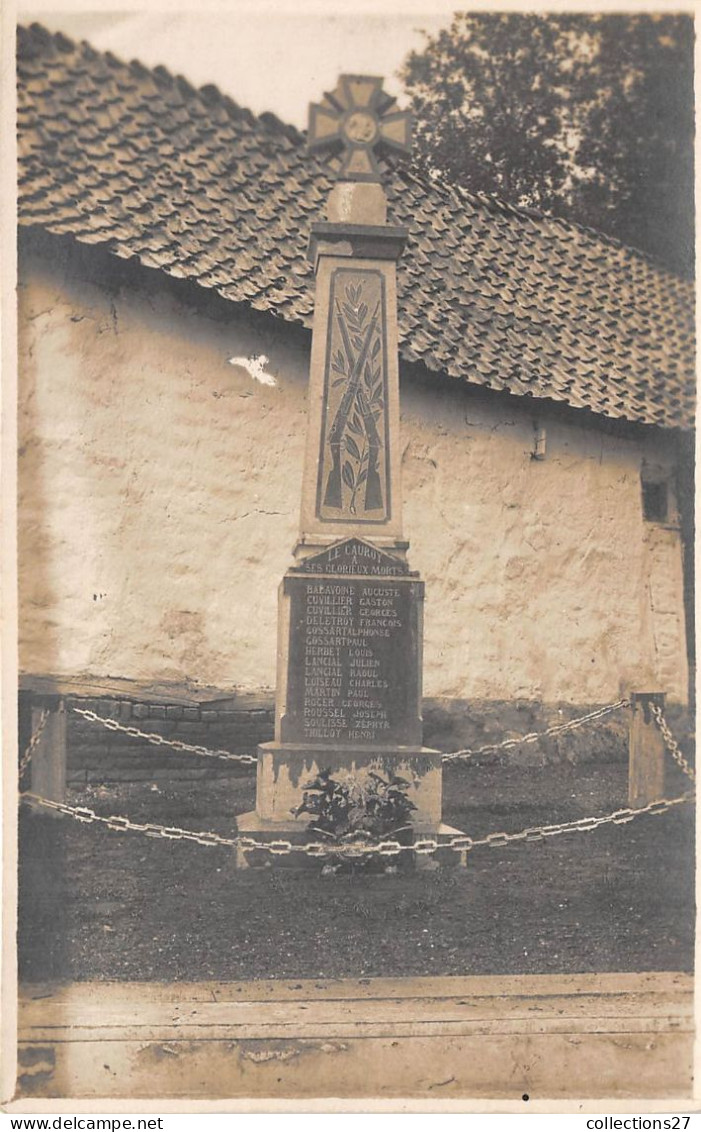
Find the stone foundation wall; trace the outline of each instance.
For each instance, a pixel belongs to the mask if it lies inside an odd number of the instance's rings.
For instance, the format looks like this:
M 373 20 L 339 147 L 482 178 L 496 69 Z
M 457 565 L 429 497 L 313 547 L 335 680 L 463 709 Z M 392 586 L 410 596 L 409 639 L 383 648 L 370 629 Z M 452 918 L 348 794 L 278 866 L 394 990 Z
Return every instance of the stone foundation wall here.
M 255 773 L 251 767 L 215 760 L 154 745 L 87 720 L 69 709 L 78 707 L 140 730 L 196 745 L 238 753 L 256 754 L 257 744 L 272 741 L 274 729 L 274 705 L 234 709 L 205 706 L 187 706 L 78 697 L 66 699 L 68 709 L 68 785 L 132 782 L 158 782 L 198 780 Z M 431 699 L 424 703 L 424 745 L 443 752 L 478 747 L 545 730 L 605 705 L 544 704 L 533 702 L 498 702 Z M 476 756 L 475 763 L 499 762 L 522 767 L 628 760 L 629 711 L 625 708 L 563 735 L 544 738 L 495 755 Z M 693 751 L 693 721 L 687 710 L 671 704 L 664 713 L 688 757 Z M 30 701 L 22 696 L 24 709 Z
M 424 745 L 446 752 L 468 748 L 473 750 L 508 739 L 546 730 L 602 708 L 605 704 L 548 704 L 532 701 L 464 701 L 437 698 L 424 701 Z M 504 752 L 475 757 L 476 762 L 490 763 L 496 758 L 507 764 L 524 767 L 597 762 L 627 761 L 630 712 L 625 707 L 560 735 L 544 736 L 534 743 L 523 744 Z M 668 704 L 664 715 L 688 757 L 694 751 L 694 718 L 682 705 Z
M 205 706 L 186 706 L 70 697 L 66 702 L 68 709 L 68 784 L 182 780 L 194 780 L 255 773 L 255 768 L 177 751 L 171 748 L 152 745 L 145 740 L 107 729 L 99 723 L 87 720 L 70 709 L 74 707 L 91 710 L 101 717 L 117 720 L 126 726 L 192 744 L 239 754 L 256 754 L 257 744 L 273 739 L 274 728 L 274 707 L 239 710 L 217 709 Z

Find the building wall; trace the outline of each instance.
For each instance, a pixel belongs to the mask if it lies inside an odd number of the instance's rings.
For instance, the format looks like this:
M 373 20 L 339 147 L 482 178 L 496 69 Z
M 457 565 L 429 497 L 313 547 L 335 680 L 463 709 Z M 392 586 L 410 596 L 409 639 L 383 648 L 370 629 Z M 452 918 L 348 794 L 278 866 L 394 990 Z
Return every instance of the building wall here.
M 65 241 L 38 241 L 22 253 L 20 287 L 20 670 L 27 673 L 78 674 L 175 683 L 200 682 L 224 690 L 273 688 L 275 670 L 277 586 L 290 561 L 297 530 L 304 441 L 309 338 L 306 332 L 216 299 L 150 271 L 128 269 L 93 249 L 68 255 Z M 411 540 L 410 561 L 426 581 L 424 693 L 430 697 L 491 701 L 607 703 L 632 684 L 662 687 L 674 701 L 686 699 L 686 680 L 680 544 L 676 525 L 647 524 L 642 518 L 640 477 L 643 460 L 665 476 L 674 463 L 674 442 L 652 430 L 603 431 L 593 418 L 404 369 L 402 376 L 402 465 L 406 536 Z M 546 428 L 546 458 L 532 459 L 536 428 Z

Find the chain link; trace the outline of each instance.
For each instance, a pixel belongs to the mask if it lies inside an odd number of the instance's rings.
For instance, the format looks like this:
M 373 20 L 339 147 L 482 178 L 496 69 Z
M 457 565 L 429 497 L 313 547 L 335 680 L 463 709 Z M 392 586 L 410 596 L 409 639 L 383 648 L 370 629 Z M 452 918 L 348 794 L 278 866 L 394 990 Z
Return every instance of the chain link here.
M 29 792 L 25 792 L 20 795 L 22 800 L 62 814 L 88 824 L 98 823 L 118 832 L 138 832 L 150 837 L 156 837 L 172 840 L 186 840 L 205 845 L 219 845 L 236 848 L 240 839 L 223 837 L 213 832 L 197 832 L 174 827 L 167 827 L 152 823 L 138 823 L 122 816 L 104 816 L 96 814 L 92 809 L 47 799 Z
M 391 839 L 376 843 L 359 840 L 341 845 L 318 842 L 298 844 L 282 839 L 264 842 L 248 837 L 227 838 L 212 832 L 199 832 L 149 823 L 138 823 L 122 816 L 103 816 L 86 807 L 77 807 L 24 792 L 22 799 L 74 818 L 85 823 L 99 823 L 115 831 L 139 832 L 147 836 L 248 850 L 262 850 L 274 856 L 286 856 L 297 852 L 316 858 L 341 856 L 355 858 L 371 855 L 394 857 L 404 852 L 412 852 L 420 856 L 433 854 L 440 849 L 464 853 L 479 847 L 500 848 L 512 843 L 538 841 L 569 832 L 590 832 L 607 824 L 624 824 L 643 814 L 659 815 L 680 804 L 694 801 L 694 792 L 688 792 L 675 798 L 657 800 L 639 809 L 625 808 L 608 814 L 530 828 L 512 833 L 504 831 L 493 832 L 480 839 L 458 834 L 445 839 L 423 838 L 407 846 Z M 166 738 L 160 734 L 148 733 L 101 716 L 90 710 L 73 707 L 74 712 L 113 731 L 118 731 L 159 746 L 166 746 L 184 752 L 252 765 L 257 763 L 256 756 L 235 754 Z M 484 746 L 475 750 L 465 749 L 444 755 L 442 759 L 447 762 L 512 748 L 524 743 L 532 743 L 543 737 L 565 733 L 628 705 L 629 701 L 623 699 L 565 723 L 552 726 L 544 731 Z M 672 757 L 691 780 L 695 782 L 695 773 L 684 757 L 658 706 L 652 703 L 651 709 Z M 20 778 L 25 772 L 46 725 L 50 713 L 45 709 L 20 763 Z
M 227 761 L 233 761 L 245 765 L 257 765 L 257 757 L 249 754 L 237 754 L 217 749 L 212 750 L 200 745 L 189 744 L 180 740 L 170 739 L 156 733 L 147 733 L 134 726 L 126 726 L 115 720 L 99 716 L 93 711 L 72 706 L 72 711 L 90 721 L 99 723 L 109 730 L 123 733 L 136 738 L 144 739 L 152 745 L 170 747 L 178 751 L 196 754 L 202 757 L 209 757 Z
M 44 731 L 50 715 L 49 709 L 44 708 L 41 712 L 37 726 L 32 735 L 28 745 L 20 759 L 18 772 L 20 783 L 31 761 L 34 752 L 39 742 Z
M 86 823 L 99 823 L 115 831 L 140 832 L 147 836 L 248 850 L 262 850 L 274 856 L 287 856 L 297 852 L 315 858 L 338 857 L 360 858 L 370 855 L 393 857 L 405 852 L 412 852 L 420 856 L 433 854 L 440 849 L 465 853 L 479 847 L 500 848 L 512 843 L 538 841 L 569 832 L 590 832 L 608 824 L 621 825 L 645 814 L 656 815 L 664 813 L 676 806 L 696 800 L 694 791 L 676 797 L 656 800 L 640 808 L 624 808 L 605 815 L 592 816 L 554 824 L 532 827 L 513 833 L 498 830 L 478 839 L 460 834 L 442 839 L 422 838 L 407 846 L 393 839 L 376 843 L 360 840 L 340 845 L 326 842 L 308 842 L 300 845 L 284 839 L 265 842 L 242 836 L 228 838 L 209 831 L 198 832 L 150 823 L 138 823 L 122 816 L 105 817 L 88 808 L 50 800 L 28 792 L 21 794 L 22 799 Z M 160 746 L 166 746 L 200 755 L 251 764 L 258 762 L 254 756 L 233 754 L 173 740 L 104 718 L 89 710 L 72 707 L 76 713 L 109 729 L 122 732 Z M 629 701 L 621 700 L 586 715 L 549 729 L 474 750 L 459 751 L 444 756 L 445 761 L 511 748 L 521 743 L 531 743 L 544 736 L 564 733 L 628 705 Z M 684 757 L 658 706 L 651 703 L 651 710 L 672 756 L 688 777 L 695 781 L 695 773 Z M 49 711 L 43 711 L 36 729 L 21 761 L 20 774 L 24 773 L 48 720 Z
M 618 825 L 625 824 L 644 814 L 656 815 L 664 813 L 678 805 L 694 801 L 695 795 L 693 790 L 674 798 L 656 800 L 643 807 L 634 809 L 627 807 L 605 815 L 587 817 L 565 822 L 533 827 L 514 833 L 493 833 L 472 842 L 471 849 L 484 844 L 490 847 L 501 847 L 509 843 L 519 841 L 536 841 L 571 832 L 590 832 L 605 825 L 612 824 Z
M 532 732 L 517 738 L 510 738 L 498 743 L 486 745 L 476 749 L 467 748 L 449 753 L 443 754 L 443 762 L 466 760 L 475 756 L 512 749 L 521 745 L 535 742 L 542 738 L 567 733 L 587 723 L 604 717 L 629 705 L 630 701 L 626 699 L 622 699 L 613 703 L 565 723 L 554 725 L 541 732 Z
M 650 709 L 661 732 L 664 740 L 665 745 L 674 760 L 691 781 L 695 783 L 696 779 L 695 769 L 691 767 L 681 751 L 679 745 L 671 731 L 667 723 L 661 708 L 658 704 L 650 701 Z
M 227 838 L 212 832 L 186 830 L 179 827 L 167 827 L 151 823 L 136 823 L 123 816 L 103 816 L 86 807 L 79 807 L 46 799 L 29 792 L 23 793 L 20 799 L 74 818 L 85 823 L 100 823 L 117 832 L 139 832 L 151 837 L 158 837 L 170 840 L 187 840 L 203 845 L 216 845 L 247 850 L 263 850 L 274 856 L 287 856 L 294 853 L 302 853 L 311 857 L 342 857 L 357 858 L 367 856 L 394 857 L 403 852 L 412 852 L 420 856 L 431 855 L 439 850 L 467 853 L 479 847 L 500 848 L 514 842 L 533 842 L 572 832 L 590 832 L 607 824 L 622 825 L 644 814 L 659 815 L 679 805 L 695 801 L 694 791 L 673 798 L 656 800 L 639 809 L 624 808 L 605 815 L 586 817 L 566 822 L 528 828 L 514 833 L 492 832 L 479 840 L 460 834 L 443 839 L 425 838 L 408 845 L 392 840 L 375 843 L 364 841 L 349 842 L 342 845 L 317 842 L 298 844 L 282 839 L 264 842 L 245 836 Z
M 442 762 L 464 761 L 475 756 L 509 750 L 524 744 L 531 744 L 543 738 L 566 733 L 629 705 L 629 701 L 624 698 L 616 702 L 562 724 L 556 724 L 541 732 L 532 732 L 520 737 L 506 739 L 499 743 L 486 745 L 476 749 L 464 749 L 442 755 Z M 201 745 L 189 744 L 179 740 L 169 739 L 157 733 L 147 733 L 134 726 L 126 726 L 113 719 L 102 717 L 90 710 L 73 706 L 71 710 L 88 720 L 99 723 L 109 730 L 118 731 L 136 738 L 141 738 L 153 745 L 170 747 L 178 751 L 194 753 L 202 757 L 212 757 L 227 761 L 236 761 L 243 765 L 253 766 L 257 764 L 257 757 L 249 754 L 235 754 L 221 750 L 211 750 Z

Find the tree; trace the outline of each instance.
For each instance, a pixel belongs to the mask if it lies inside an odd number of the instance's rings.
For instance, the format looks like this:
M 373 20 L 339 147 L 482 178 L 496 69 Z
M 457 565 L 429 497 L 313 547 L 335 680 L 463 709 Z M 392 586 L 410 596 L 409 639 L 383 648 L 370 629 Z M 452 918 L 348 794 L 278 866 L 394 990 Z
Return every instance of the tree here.
M 425 173 L 439 174 L 472 190 L 494 193 L 517 205 L 528 206 L 592 226 L 647 252 L 675 271 L 691 274 L 693 267 L 693 20 L 684 14 L 565 14 L 457 13 L 449 28 L 428 39 L 423 50 L 410 53 L 401 72 L 415 118 L 417 164 Z

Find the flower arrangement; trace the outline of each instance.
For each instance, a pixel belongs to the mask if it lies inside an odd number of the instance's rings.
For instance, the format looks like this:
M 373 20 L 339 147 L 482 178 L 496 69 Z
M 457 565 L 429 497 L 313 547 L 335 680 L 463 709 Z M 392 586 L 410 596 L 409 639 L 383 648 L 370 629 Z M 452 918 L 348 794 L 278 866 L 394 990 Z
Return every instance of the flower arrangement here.
M 411 784 L 399 776 L 385 777 L 371 770 L 362 775 L 340 774 L 334 779 L 328 769 L 319 772 L 315 779 L 303 786 L 303 802 L 292 811 L 296 817 L 305 812 L 311 816 L 309 831 L 338 845 L 338 865 L 344 858 L 343 848 L 354 846 L 352 861 L 367 865 L 373 856 L 372 852 L 359 856 L 356 849 L 366 841 L 370 850 L 372 843 L 388 837 L 408 845 L 413 839 L 411 816 L 416 807 L 406 794 Z

